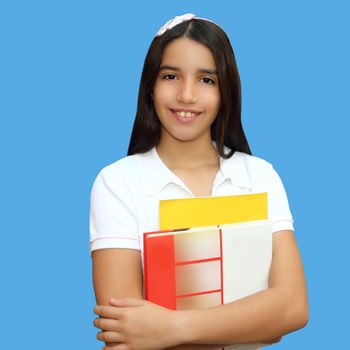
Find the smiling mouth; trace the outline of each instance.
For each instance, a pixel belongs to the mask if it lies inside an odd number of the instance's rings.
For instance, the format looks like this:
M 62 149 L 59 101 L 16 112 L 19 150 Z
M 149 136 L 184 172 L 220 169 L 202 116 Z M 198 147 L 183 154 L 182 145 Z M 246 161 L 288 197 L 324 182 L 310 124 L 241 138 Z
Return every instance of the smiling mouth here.
M 170 109 L 172 113 L 173 113 L 177 116 L 182 118 L 189 119 L 193 118 L 201 114 L 201 112 L 185 110 L 178 110 Z

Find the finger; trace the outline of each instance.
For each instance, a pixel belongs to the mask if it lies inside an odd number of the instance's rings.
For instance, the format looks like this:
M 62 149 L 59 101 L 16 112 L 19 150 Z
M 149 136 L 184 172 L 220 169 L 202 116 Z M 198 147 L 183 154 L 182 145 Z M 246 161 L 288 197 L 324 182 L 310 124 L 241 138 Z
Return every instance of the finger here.
M 122 311 L 118 308 L 114 306 L 110 306 L 98 305 L 94 307 L 94 312 L 100 316 L 106 318 L 119 319 L 121 315 Z
M 120 323 L 118 320 L 103 318 L 96 318 L 93 322 L 94 326 L 104 331 L 119 331 Z
M 115 306 L 122 307 L 127 307 L 140 306 L 145 304 L 146 302 L 146 301 L 142 299 L 128 298 L 124 298 L 120 299 L 110 299 L 110 304 Z
M 103 341 L 109 343 L 120 343 L 123 339 L 122 335 L 120 333 L 116 332 L 107 331 L 105 332 L 98 332 L 96 336 L 98 340 Z

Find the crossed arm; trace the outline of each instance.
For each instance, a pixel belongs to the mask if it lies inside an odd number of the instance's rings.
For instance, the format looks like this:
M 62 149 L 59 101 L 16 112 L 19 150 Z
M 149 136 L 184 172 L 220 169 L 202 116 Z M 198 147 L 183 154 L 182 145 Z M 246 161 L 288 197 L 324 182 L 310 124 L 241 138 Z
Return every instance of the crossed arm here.
M 260 342 L 271 343 L 277 341 L 282 336 L 305 326 L 308 320 L 307 292 L 303 268 L 293 231 L 281 231 L 273 234 L 273 255 L 269 278 L 269 287 L 265 290 L 230 303 L 212 308 L 198 310 L 172 311 L 143 300 L 141 260 L 139 251 L 124 249 L 106 249 L 93 251 L 93 277 L 97 306 L 94 311 L 102 318 L 95 319 L 94 324 L 103 331 L 97 335 L 98 339 L 106 342 L 106 349 L 161 349 L 173 347 L 189 348 L 181 344 L 191 344 L 191 349 L 213 349 L 219 344 L 251 343 Z M 119 299 L 111 302 L 111 298 Z

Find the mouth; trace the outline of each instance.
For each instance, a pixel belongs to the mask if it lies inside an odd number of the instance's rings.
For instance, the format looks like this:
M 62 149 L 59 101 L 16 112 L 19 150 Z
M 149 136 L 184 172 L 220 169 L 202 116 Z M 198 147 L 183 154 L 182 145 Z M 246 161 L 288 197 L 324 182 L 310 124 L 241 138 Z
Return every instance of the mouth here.
M 197 110 L 181 109 L 170 109 L 170 110 L 175 118 L 179 121 L 183 123 L 188 123 L 192 121 L 202 113 L 203 112 L 195 111 Z

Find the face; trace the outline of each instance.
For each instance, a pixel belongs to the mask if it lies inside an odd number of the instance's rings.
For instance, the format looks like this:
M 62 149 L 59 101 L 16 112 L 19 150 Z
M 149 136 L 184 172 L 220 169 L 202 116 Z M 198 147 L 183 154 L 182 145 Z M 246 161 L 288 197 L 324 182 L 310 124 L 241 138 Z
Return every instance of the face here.
M 161 139 L 170 138 L 182 141 L 190 141 L 204 139 L 211 142 L 210 127 L 218 113 L 220 106 L 220 95 L 215 61 L 209 49 L 205 46 L 189 38 L 179 38 L 168 44 L 164 51 L 160 67 L 153 91 L 154 106 L 157 114 L 162 126 Z

